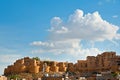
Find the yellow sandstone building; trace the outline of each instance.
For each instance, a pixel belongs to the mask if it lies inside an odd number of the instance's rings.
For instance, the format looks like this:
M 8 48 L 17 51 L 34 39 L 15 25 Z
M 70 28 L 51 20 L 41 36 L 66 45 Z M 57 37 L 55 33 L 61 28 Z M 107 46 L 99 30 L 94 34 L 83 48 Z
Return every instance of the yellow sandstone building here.
M 96 56 L 87 56 L 86 60 L 78 60 L 77 63 L 73 64 L 73 63 L 66 62 L 62 62 L 48 61 L 41 61 L 29 58 L 30 57 L 26 57 L 22 59 L 16 60 L 16 62 L 12 65 L 11 65 L 6 68 L 5 67 L 4 74 L 7 75 L 13 74 L 24 73 L 32 73 L 47 72 L 67 72 L 65 71 L 74 72 L 84 73 L 87 72 L 96 72 L 109 71 L 113 72 L 120 71 L 120 56 L 118 56 L 117 57 L 116 52 L 105 52 Z

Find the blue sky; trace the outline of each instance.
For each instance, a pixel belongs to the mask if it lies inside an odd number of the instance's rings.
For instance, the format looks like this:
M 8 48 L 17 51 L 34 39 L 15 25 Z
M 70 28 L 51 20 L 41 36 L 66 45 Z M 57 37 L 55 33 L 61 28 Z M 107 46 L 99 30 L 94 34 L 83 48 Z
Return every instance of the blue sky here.
M 3 73 L 3 69 L 9 65 L 13 64 L 13 62 L 17 59 L 22 58 L 26 56 L 32 57 L 37 56 L 41 58 L 39 59 L 47 60 L 68 61 L 73 62 L 77 61 L 79 59 L 85 59 L 85 57 L 89 55 L 93 55 L 95 56 L 105 51 L 115 51 L 119 56 L 120 52 L 120 8 L 119 10 L 120 4 L 120 0 L 92 0 L 91 2 L 87 0 L 50 0 L 16 0 L 1 0 L 0 3 L 0 57 L 1 55 L 0 62 L 0 71 L 2 75 Z

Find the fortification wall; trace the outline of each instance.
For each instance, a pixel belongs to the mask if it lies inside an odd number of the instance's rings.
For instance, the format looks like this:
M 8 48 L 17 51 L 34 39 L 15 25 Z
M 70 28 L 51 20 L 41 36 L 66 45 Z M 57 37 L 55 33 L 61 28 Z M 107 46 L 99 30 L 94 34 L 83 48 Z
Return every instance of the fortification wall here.
M 47 72 L 64 72 L 68 71 L 73 72 L 88 72 L 101 71 L 105 71 L 110 70 L 115 71 L 119 70 L 120 60 L 120 56 L 116 56 L 116 53 L 114 52 L 105 52 L 96 56 L 87 56 L 87 59 L 85 60 L 78 60 L 77 63 L 73 64 L 73 63 L 62 62 L 50 61 L 38 61 L 34 59 L 32 59 L 28 57 L 26 57 L 22 59 L 16 60 L 16 62 L 12 65 L 11 65 L 6 68 L 5 67 L 4 74 L 6 75 L 20 73 L 32 73 Z

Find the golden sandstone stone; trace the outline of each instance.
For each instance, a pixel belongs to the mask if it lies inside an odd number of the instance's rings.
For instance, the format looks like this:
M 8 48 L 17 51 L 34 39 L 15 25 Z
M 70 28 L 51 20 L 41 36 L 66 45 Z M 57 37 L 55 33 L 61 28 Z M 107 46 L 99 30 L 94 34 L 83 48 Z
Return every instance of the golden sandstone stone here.
M 20 73 L 35 73 L 44 72 L 42 71 L 47 72 L 66 72 L 66 70 L 70 72 L 81 72 L 79 73 L 86 72 L 94 72 L 109 71 L 115 72 L 116 71 L 120 71 L 120 56 L 117 56 L 115 52 L 105 52 L 101 54 L 99 54 L 96 56 L 87 56 L 86 60 L 78 60 L 77 63 L 73 64 L 74 63 L 63 62 L 47 61 L 39 61 L 32 59 L 28 57 L 26 57 L 22 59 L 16 60 L 16 62 L 12 65 L 11 65 L 6 68 L 5 67 L 4 74 L 6 75 Z
M 50 71 L 54 72 L 58 72 L 59 68 L 60 67 L 55 66 L 51 66 L 50 69 Z

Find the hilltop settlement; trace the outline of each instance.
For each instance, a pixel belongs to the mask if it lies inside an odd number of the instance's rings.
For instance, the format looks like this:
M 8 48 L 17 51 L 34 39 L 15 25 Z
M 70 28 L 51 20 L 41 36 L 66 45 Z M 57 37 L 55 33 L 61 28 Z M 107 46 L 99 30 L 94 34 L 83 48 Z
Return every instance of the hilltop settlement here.
M 15 61 L 14 64 L 7 66 L 4 71 L 4 76 L 8 76 L 6 77 L 10 79 L 14 78 L 28 80 L 33 80 L 31 79 L 38 80 L 117 80 L 119 79 L 120 67 L 120 56 L 116 55 L 116 52 L 105 52 L 101 54 L 99 54 L 96 56 L 88 56 L 87 55 L 86 60 L 78 60 L 77 63 L 64 62 L 48 61 L 43 61 L 38 58 L 33 58 L 25 57 L 21 59 Z

